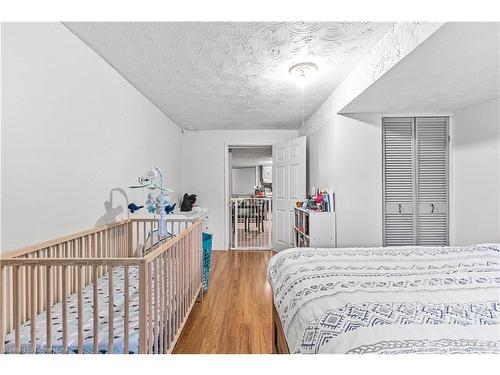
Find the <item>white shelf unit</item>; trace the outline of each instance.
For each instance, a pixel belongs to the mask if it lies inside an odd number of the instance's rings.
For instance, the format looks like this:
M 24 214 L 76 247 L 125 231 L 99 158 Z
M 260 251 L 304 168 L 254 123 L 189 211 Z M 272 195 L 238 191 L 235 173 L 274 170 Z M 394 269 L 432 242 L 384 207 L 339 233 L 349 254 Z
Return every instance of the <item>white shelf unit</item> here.
M 301 208 L 295 208 L 294 223 L 295 245 L 298 247 L 318 247 L 331 248 L 336 247 L 336 231 L 335 212 L 321 212 L 305 210 Z

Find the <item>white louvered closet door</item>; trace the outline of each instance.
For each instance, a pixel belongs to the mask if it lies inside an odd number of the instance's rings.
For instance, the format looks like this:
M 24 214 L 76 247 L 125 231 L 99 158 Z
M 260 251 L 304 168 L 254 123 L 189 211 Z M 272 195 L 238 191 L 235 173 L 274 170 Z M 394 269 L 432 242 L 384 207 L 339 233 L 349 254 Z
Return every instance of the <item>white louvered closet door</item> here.
M 383 118 L 383 205 L 384 209 L 383 226 L 383 246 L 426 245 L 447 245 L 449 236 L 448 211 L 448 117 L 421 117 L 417 118 Z
M 416 168 L 417 196 L 417 228 L 416 245 L 448 245 L 448 144 L 448 117 L 424 117 L 416 119 L 416 157 L 417 164 Z
M 414 157 L 414 118 L 383 118 L 383 147 L 384 161 L 383 165 L 384 207 L 384 246 L 411 245 L 415 244 L 415 195 L 414 188 L 415 184 Z

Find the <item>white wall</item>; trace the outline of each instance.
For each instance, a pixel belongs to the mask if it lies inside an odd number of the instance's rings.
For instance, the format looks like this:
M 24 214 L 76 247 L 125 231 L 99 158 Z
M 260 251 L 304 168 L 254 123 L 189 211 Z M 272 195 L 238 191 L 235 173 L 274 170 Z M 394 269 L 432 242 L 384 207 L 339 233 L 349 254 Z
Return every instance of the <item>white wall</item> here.
M 142 195 L 127 188 L 131 184 L 153 164 L 157 164 L 166 171 L 168 185 L 179 193 L 181 185 L 181 134 L 179 128 L 102 59 L 60 23 L 28 23 L 10 24 L 2 23 L 2 167 L 1 176 L 2 204 L 1 209 L 2 251 L 8 250 L 92 227 L 127 216 L 127 202 L 123 194 L 130 200 L 142 200 Z M 105 206 L 110 199 L 112 207 L 105 211 Z M 124 189 L 121 193 L 112 189 Z
M 452 145 L 452 179 L 451 184 L 452 190 L 451 213 L 451 243 L 457 245 L 470 244 L 484 242 L 500 242 L 500 99 L 497 98 L 463 110 L 455 114 L 451 137 Z
M 358 115 L 350 117 L 339 115 L 333 115 L 328 124 L 308 136 L 308 192 L 312 186 L 318 187 L 332 187 L 336 194 L 337 232 L 337 243 L 339 247 L 360 246 L 382 246 L 382 160 L 381 137 L 381 115 Z
M 198 204 L 207 207 L 209 211 L 209 226 L 214 235 L 213 249 L 220 250 L 225 248 L 224 238 L 225 234 L 225 228 L 224 213 L 227 207 L 224 201 L 225 157 L 225 144 L 232 145 L 249 145 L 254 144 L 269 145 L 297 137 L 297 130 L 257 130 L 223 131 L 211 131 L 189 132 L 183 135 L 182 140 L 183 170 L 182 179 L 183 192 L 198 194 Z
M 347 116 L 332 114 L 327 123 L 318 130 L 308 135 L 308 190 L 312 186 L 333 187 L 336 193 L 337 203 L 337 230 L 339 246 L 382 246 L 382 180 L 381 115 L 353 115 Z M 500 103 L 498 98 L 464 110 L 455 114 L 451 123 L 450 173 L 451 195 L 450 205 L 451 245 L 458 245 L 485 242 L 500 242 Z
M 245 195 L 250 194 L 254 194 L 254 188 L 256 185 L 256 167 L 246 167 L 242 168 L 233 168 L 232 172 L 233 184 L 233 189 L 232 193 Z

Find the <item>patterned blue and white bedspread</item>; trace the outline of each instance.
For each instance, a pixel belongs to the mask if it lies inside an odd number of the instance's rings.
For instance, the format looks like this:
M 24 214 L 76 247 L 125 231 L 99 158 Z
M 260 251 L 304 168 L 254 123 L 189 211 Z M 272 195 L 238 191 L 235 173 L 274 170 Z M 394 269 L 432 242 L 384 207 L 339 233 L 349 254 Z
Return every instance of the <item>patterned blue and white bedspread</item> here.
M 268 279 L 272 287 L 275 305 L 281 320 L 290 351 L 296 353 L 379 353 L 388 354 L 411 353 L 500 353 L 500 244 L 485 244 L 465 247 L 393 247 L 328 249 L 296 248 L 283 251 L 271 258 L 268 271 Z

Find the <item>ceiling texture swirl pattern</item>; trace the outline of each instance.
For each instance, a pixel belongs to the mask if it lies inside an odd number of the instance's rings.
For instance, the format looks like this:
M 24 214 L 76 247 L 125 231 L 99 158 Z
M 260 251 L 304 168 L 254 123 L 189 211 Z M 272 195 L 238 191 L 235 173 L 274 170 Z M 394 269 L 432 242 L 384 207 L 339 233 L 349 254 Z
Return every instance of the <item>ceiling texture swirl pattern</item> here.
M 183 129 L 297 129 L 325 100 L 352 69 L 382 37 L 393 24 L 387 23 L 359 22 L 342 22 L 320 23 L 298 22 L 266 23 L 260 22 L 176 22 L 73 22 L 64 24 L 87 44 L 109 62 L 112 66 Z M 318 70 L 304 89 L 300 87 L 288 71 L 291 66 L 300 62 L 312 62 L 318 66 Z

